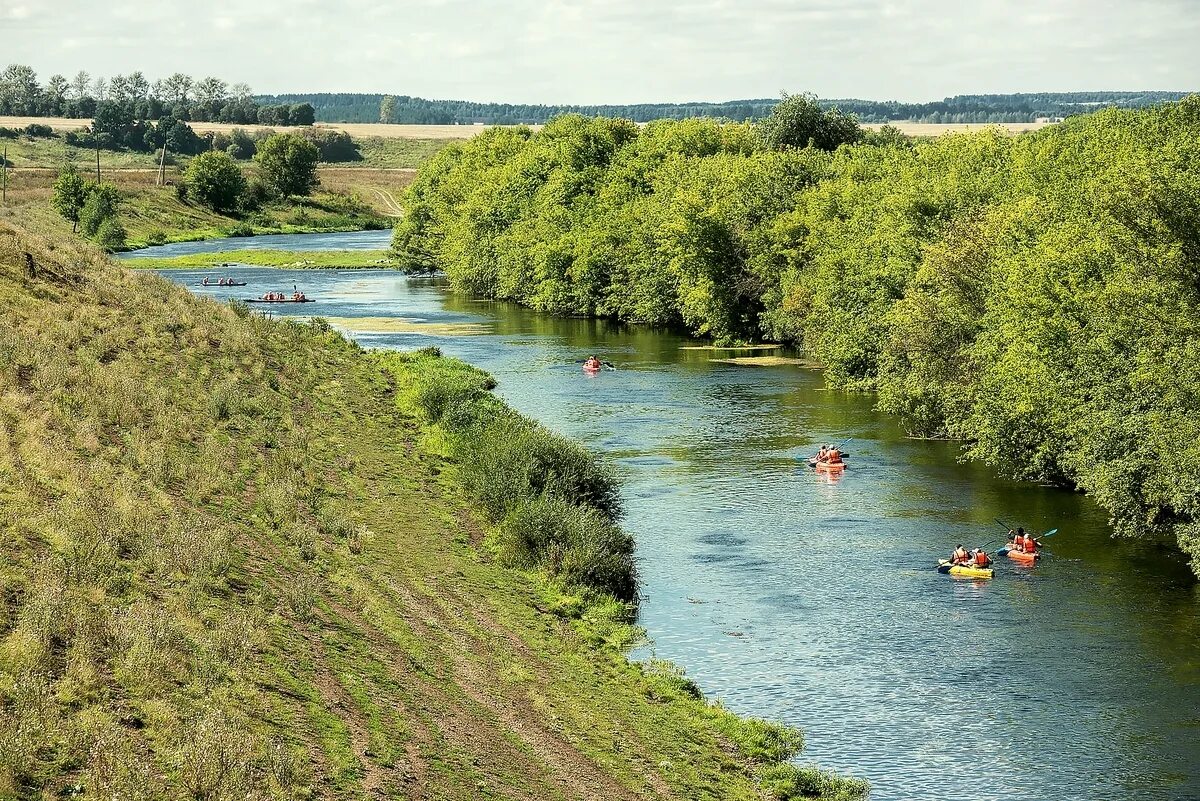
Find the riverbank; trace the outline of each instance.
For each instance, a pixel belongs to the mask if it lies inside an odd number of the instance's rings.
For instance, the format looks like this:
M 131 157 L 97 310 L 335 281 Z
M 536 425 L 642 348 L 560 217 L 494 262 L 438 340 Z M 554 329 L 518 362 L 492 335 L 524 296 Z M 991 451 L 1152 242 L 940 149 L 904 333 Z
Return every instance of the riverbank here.
M 818 363 L 833 388 L 876 393 L 880 410 L 897 415 L 913 437 L 962 441 L 965 454 L 1012 478 L 1086 491 L 1110 513 L 1116 536 L 1176 542 L 1200 576 L 1200 340 L 1195 233 L 1179 220 L 1195 216 L 1200 95 L 1138 111 L 1107 109 L 1012 138 L 988 130 L 917 142 L 882 136 L 835 148 L 779 146 L 765 134 L 776 129 L 770 119 L 755 127 L 698 120 L 633 127 L 608 120 L 561 117 L 531 136 L 496 130 L 446 148 L 424 166 L 404 198 L 409 213 L 397 223 L 394 247 L 403 270 L 443 269 L 453 289 L 481 298 L 512 301 L 543 312 L 679 327 L 722 345 L 765 340 L 793 345 Z
M 5 550 L 0 577 L 7 603 L 0 607 L 0 728 L 22 735 L 0 760 L 0 791 L 55 795 L 77 786 L 96 796 L 168 798 L 195 793 L 198 780 L 209 795 L 437 795 L 444 798 L 577 796 L 614 798 L 807 797 L 808 790 L 858 795 L 862 787 L 780 764 L 802 744 L 798 734 L 772 724 L 741 719 L 705 702 L 679 671 L 659 663 L 632 665 L 616 647 L 635 633 L 626 620 L 604 619 L 596 611 L 616 606 L 583 602 L 576 582 L 507 567 L 479 542 L 492 528 L 465 497 L 458 464 L 435 448 L 446 436 L 411 386 L 437 372 L 432 355 L 382 365 L 319 321 L 272 320 L 192 296 L 160 279 L 119 269 L 80 241 L 46 228 L 35 234 L 0 220 L 0 354 L 0 473 L 5 474 Z

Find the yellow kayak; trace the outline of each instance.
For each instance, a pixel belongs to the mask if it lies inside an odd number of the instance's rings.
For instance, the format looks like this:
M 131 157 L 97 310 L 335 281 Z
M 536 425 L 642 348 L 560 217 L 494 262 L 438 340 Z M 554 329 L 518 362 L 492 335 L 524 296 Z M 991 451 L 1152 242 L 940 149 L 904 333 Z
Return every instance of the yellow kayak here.
M 953 565 L 947 560 L 939 560 L 937 568 L 939 572 L 961 577 L 985 579 L 989 579 L 993 578 L 995 572 L 993 568 L 981 568 L 963 564 Z

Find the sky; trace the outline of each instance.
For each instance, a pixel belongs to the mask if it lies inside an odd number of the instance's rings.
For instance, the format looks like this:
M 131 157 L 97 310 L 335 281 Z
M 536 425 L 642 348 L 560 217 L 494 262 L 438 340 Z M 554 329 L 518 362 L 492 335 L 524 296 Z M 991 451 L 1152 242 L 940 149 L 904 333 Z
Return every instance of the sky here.
M 825 98 L 925 101 L 956 94 L 1091 90 L 1200 90 L 1200 0 L 1087 1 L 1081 0 L 687 0 L 569 0 L 482 2 L 462 0 L 136 0 L 0 0 L 0 66 L 17 62 L 35 67 L 41 78 L 87 70 L 94 76 L 141 70 L 151 80 L 176 72 L 247 83 L 258 93 L 338 91 L 373 92 L 483 101 L 571 104 L 706 101 L 779 96 L 779 92 L 813 92 Z

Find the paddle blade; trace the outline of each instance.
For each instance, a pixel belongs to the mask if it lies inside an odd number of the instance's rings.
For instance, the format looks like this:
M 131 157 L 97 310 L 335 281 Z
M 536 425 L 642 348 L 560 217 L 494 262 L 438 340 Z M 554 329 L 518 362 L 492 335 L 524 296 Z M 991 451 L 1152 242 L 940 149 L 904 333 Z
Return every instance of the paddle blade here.
M 1038 537 L 1042 539 L 1049 537 L 1058 532 L 1059 528 L 1054 528 Z

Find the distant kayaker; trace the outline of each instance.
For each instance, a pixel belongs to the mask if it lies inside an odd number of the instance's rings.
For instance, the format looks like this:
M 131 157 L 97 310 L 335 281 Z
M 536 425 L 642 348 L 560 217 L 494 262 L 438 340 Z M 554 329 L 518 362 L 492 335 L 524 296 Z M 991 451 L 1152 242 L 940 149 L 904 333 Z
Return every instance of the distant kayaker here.
M 836 446 L 831 448 L 827 451 L 826 460 L 831 464 L 841 464 L 842 458 L 839 450 Z
M 591 355 L 584 361 L 584 367 L 590 369 L 598 369 L 601 367 L 601 363 L 595 355 Z
M 202 284 L 206 286 L 210 284 L 210 280 L 206 275 L 203 279 Z
M 950 560 L 952 564 L 962 564 L 968 562 L 970 559 L 970 555 L 961 543 L 959 544 L 953 552 Z
M 822 444 L 818 452 L 816 457 L 816 461 L 821 462 L 825 461 L 830 449 L 827 444 Z

